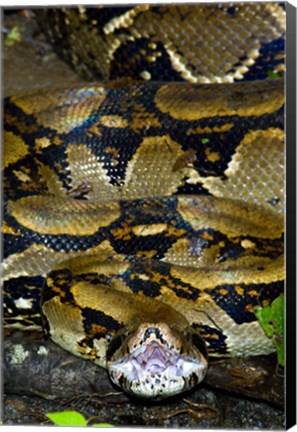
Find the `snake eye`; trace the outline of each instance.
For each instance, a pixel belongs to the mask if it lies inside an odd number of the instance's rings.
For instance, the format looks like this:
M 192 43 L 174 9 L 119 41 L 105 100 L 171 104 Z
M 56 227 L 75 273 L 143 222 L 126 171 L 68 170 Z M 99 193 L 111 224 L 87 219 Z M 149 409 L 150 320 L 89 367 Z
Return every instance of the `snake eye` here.
M 123 332 L 115 335 L 111 340 L 108 347 L 106 355 L 107 360 L 110 360 L 119 349 L 122 348 L 122 347 L 127 335 Z
M 191 334 L 192 338 L 192 343 L 195 348 L 199 350 L 199 352 L 203 355 L 206 360 L 208 359 L 208 355 L 206 345 L 204 340 L 198 333 L 194 332 Z

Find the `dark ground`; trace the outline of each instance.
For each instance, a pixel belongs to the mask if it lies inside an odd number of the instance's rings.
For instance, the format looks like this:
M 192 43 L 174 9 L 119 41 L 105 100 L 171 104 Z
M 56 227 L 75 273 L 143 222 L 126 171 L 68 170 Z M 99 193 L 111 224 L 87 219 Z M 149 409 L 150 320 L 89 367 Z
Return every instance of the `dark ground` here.
M 44 415 L 48 412 L 61 411 L 72 409 L 79 411 L 87 418 L 93 421 L 111 423 L 116 426 L 152 426 L 176 428 L 200 428 L 262 429 L 277 430 L 284 429 L 284 419 L 283 410 L 267 403 L 231 395 L 221 390 L 213 390 L 205 384 L 185 399 L 180 398 L 155 404 L 129 400 L 121 394 L 115 394 L 110 397 L 99 396 L 94 394 L 79 397 L 74 393 L 72 398 L 49 400 L 36 396 L 25 395 L 21 396 L 14 394 L 12 390 L 4 396 L 3 421 L 4 425 L 45 425 L 50 423 Z M 3 55 L 3 90 L 4 96 L 48 86 L 70 83 L 83 82 L 80 78 L 65 65 L 52 51 L 37 28 L 35 21 L 23 13 L 4 13 L 4 17 L 2 29 L 4 42 Z M 5 45 L 6 36 L 14 27 L 18 28 L 22 41 L 14 42 L 10 47 Z

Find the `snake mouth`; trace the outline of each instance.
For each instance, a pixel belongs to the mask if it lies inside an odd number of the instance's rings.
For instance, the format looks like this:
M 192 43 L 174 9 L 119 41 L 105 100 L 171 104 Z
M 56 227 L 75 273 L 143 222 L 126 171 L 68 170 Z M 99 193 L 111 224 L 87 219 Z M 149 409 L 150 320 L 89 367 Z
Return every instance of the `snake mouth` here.
M 131 357 L 132 364 L 134 365 L 135 370 L 142 370 L 142 372 L 146 372 L 156 374 L 163 372 L 169 367 L 173 364 L 174 357 L 170 351 L 160 345 L 157 341 L 152 341 L 149 345 L 143 346 L 134 352 Z
M 146 344 L 143 345 L 119 360 L 109 362 L 108 367 L 112 381 L 128 392 L 140 397 L 158 399 L 160 399 L 171 396 L 189 389 L 203 380 L 207 369 L 207 362 L 202 353 L 195 358 L 181 354 L 169 349 L 155 340 Z

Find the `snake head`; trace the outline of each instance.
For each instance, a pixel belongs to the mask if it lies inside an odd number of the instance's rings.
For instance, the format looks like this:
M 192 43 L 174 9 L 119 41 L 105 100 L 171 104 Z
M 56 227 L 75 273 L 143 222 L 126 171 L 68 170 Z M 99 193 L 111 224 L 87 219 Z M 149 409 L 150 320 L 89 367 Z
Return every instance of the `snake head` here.
M 171 327 L 164 323 L 143 323 L 132 331 L 120 331 L 114 338 L 107 352 L 107 365 L 111 380 L 125 391 L 138 397 L 156 399 L 162 399 L 188 390 L 203 380 L 207 370 L 207 351 L 204 341 L 198 333 L 189 328 L 183 331 Z

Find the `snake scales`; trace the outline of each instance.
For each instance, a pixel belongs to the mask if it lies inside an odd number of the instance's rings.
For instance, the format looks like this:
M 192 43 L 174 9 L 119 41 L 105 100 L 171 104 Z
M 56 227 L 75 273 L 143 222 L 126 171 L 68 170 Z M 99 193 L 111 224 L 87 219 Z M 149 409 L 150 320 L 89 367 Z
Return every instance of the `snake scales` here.
M 41 11 L 39 17 L 48 36 L 60 52 L 82 73 L 105 79 L 126 76 L 129 72 L 145 82 L 122 79 L 101 84 L 87 84 L 10 97 L 5 102 L 4 192 L 5 198 L 3 231 L 5 244 L 5 255 L 2 268 L 6 325 L 13 328 L 37 329 L 41 327 L 40 298 L 43 326 L 54 341 L 71 352 L 108 368 L 112 380 L 127 391 L 141 397 L 161 398 L 184 391 L 200 382 L 206 374 L 208 356 L 245 356 L 271 353 L 275 349 L 255 318 L 254 307 L 268 305 L 283 292 L 284 271 L 283 258 L 283 173 L 284 137 L 283 124 L 284 96 L 282 79 L 264 79 L 283 72 L 283 45 L 285 13 L 281 5 L 274 3 L 154 7 L 70 9 Z

